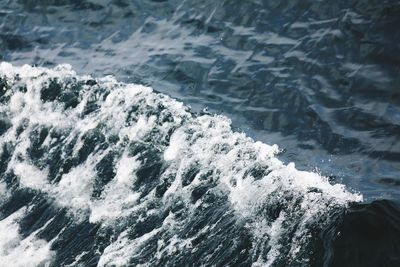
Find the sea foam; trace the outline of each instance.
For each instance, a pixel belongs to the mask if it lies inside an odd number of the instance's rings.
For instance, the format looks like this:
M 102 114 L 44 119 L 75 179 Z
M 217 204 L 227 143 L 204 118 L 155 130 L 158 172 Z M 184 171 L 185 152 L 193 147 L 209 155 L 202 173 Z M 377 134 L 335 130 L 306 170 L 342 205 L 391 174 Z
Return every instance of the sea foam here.
M 24 192 L 35 195 L 23 209 L 0 217 L 0 246 L 15 246 L 8 252 L 0 254 L 0 263 L 16 253 L 26 261 L 32 253 L 40 256 L 34 266 L 56 255 L 52 264 L 83 264 L 94 261 L 99 266 L 125 266 L 129 264 L 158 265 L 179 265 L 189 258 L 198 260 L 193 264 L 251 264 L 255 266 L 296 266 L 306 264 L 312 259 L 311 242 L 350 202 L 362 200 L 362 195 L 348 192 L 343 184 L 331 184 L 327 178 L 315 173 L 296 170 L 294 163 L 285 165 L 277 157 L 278 147 L 254 141 L 243 133 L 231 131 L 231 120 L 223 116 L 194 114 L 182 103 L 142 85 L 119 83 L 111 76 L 95 79 L 89 76 L 79 76 L 66 64 L 51 69 L 27 66 L 16 67 L 4 62 L 0 64 L 1 91 L 0 96 L 0 117 L 6 126 L 0 138 L 0 152 L 5 164 L 0 190 L 6 192 L 1 199 L 2 207 L 10 202 L 9 195 Z M 42 225 L 24 239 L 19 238 L 18 221 L 39 205 L 38 199 L 45 199 L 52 212 L 47 221 L 61 217 L 70 223 L 60 229 L 50 232 L 51 223 Z M 95 229 L 93 243 L 67 253 L 62 250 L 71 249 L 61 241 L 55 245 L 69 231 L 78 231 L 79 227 Z M 13 237 L 5 237 L 9 231 Z

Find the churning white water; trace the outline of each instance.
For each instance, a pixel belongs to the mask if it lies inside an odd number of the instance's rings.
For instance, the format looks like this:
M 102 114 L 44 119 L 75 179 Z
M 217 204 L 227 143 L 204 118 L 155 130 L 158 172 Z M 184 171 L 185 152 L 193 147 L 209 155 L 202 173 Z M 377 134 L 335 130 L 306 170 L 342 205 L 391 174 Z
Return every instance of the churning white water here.
M 112 77 L 94 79 L 88 76 L 78 76 L 67 64 L 50 69 L 27 66 L 15 67 L 7 63 L 0 63 L 0 116 L 2 128 L 0 139 L 0 153 L 5 166 L 0 185 L 0 205 L 5 206 L 16 192 L 27 192 L 34 195 L 21 208 L 9 214 L 0 214 L 0 263 L 20 266 L 61 263 L 72 266 L 87 263 L 90 254 L 90 263 L 97 266 L 156 265 L 179 265 L 189 258 L 194 265 L 249 264 L 256 266 L 272 266 L 282 264 L 294 266 L 307 264 L 311 256 L 309 246 L 316 234 L 332 220 L 332 214 L 345 208 L 349 202 L 363 200 L 361 195 L 348 192 L 342 184 L 331 184 L 327 178 L 315 173 L 296 170 L 294 163 L 285 165 L 276 156 L 279 147 L 254 141 L 243 133 L 232 131 L 229 119 L 223 116 L 193 114 L 184 104 L 141 85 L 119 83 Z M 67 237 L 85 225 L 96 225 L 92 243 L 75 249 L 63 243 Z M 45 216 L 34 213 L 43 223 L 33 226 L 20 225 L 21 221 L 39 207 L 38 198 L 44 199 L 52 211 Z M 70 223 L 57 228 L 50 222 L 62 216 Z M 65 260 L 56 257 L 62 254 Z

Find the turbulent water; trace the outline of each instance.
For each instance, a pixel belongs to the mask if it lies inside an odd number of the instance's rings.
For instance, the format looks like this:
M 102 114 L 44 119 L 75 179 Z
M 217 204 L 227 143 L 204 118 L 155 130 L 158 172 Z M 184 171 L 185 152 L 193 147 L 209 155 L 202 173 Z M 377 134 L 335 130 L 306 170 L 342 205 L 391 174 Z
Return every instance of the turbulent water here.
M 0 59 L 20 66 L 24 64 L 53 67 L 59 64 L 70 63 L 78 73 L 101 77 L 110 74 L 125 82 L 144 84 L 182 101 L 198 111 L 208 107 L 211 112 L 225 115 L 231 119 L 234 127 L 239 128 L 255 139 L 268 144 L 277 144 L 287 151 L 280 157 L 286 162 L 294 161 L 301 170 L 312 170 L 316 167 L 324 173 L 362 193 L 369 200 L 384 198 L 400 199 L 398 174 L 400 170 L 400 96 L 399 92 L 400 76 L 400 36 L 398 28 L 400 24 L 400 3 L 396 0 L 342 0 L 338 1 L 292 0 L 252 0 L 244 1 L 180 0 L 156 1 L 116 0 L 43 0 L 37 1 L 17 0 L 2 0 L 0 4 Z
M 79 77 L 67 66 L 59 66 L 53 70 L 26 66 L 19 68 L 3 62 L 0 66 L 2 131 L 1 141 L 2 215 L 3 219 L 0 223 L 2 252 L 0 262 L 11 266 L 18 257 L 22 265 L 50 263 L 56 266 L 72 265 L 125 266 L 129 264 L 164 265 L 182 265 L 189 263 L 220 265 L 274 265 L 297 266 L 315 260 L 311 247 L 321 232 L 351 201 L 361 200 L 360 196 L 348 193 L 341 184 L 331 185 L 326 178 L 313 173 L 297 171 L 293 164 L 285 165 L 274 156 L 279 148 L 254 141 L 243 134 L 231 131 L 230 120 L 223 116 L 192 114 L 183 104 L 143 86 L 119 83 L 110 77 L 95 80 L 88 76 Z
M 400 214 L 399 201 L 400 141 L 399 46 L 400 4 L 396 1 L 355 0 L 351 1 L 207 1 L 64 0 L 16 1 L 0 1 L 0 99 L 0 266 L 369 266 L 400 266 Z

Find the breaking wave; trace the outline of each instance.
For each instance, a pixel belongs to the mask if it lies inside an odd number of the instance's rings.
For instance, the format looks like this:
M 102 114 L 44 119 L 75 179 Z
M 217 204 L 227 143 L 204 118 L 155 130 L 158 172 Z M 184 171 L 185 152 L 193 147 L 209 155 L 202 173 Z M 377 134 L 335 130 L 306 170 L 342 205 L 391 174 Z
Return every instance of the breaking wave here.
M 321 252 L 333 241 L 324 234 L 326 229 L 337 223 L 350 203 L 361 201 L 363 196 L 347 191 L 343 184 L 332 184 L 327 178 L 315 173 L 296 170 L 294 163 L 285 165 L 276 156 L 279 151 L 278 147 L 254 141 L 243 133 L 232 131 L 229 118 L 206 113 L 195 114 L 184 104 L 144 86 L 117 82 L 113 77 L 94 78 L 89 76 L 78 76 L 69 65 L 61 65 L 51 69 L 27 66 L 18 67 L 2 62 L 0 69 L 0 263 L 26 266 L 48 265 L 53 266 L 123 266 L 134 265 L 157 266 L 207 265 L 220 266 L 301 266 L 316 265 L 330 260 L 330 256 Z

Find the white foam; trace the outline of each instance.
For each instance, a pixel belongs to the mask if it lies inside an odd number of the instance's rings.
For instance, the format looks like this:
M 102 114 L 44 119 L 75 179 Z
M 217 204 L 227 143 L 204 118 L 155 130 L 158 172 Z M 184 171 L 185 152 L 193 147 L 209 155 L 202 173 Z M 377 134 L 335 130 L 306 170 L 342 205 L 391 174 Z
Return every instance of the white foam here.
M 184 141 L 185 136 L 182 135 L 180 131 L 177 131 L 173 133 L 170 139 L 170 143 L 164 153 L 164 158 L 166 161 L 170 161 L 175 159 L 177 156 L 182 146 L 184 146 Z
M 53 253 L 50 249 L 50 243 L 48 243 L 44 240 L 36 238 L 37 230 L 24 238 L 19 235 L 19 229 L 18 222 L 24 214 L 24 209 L 21 209 L 4 219 L 0 221 L 0 266 L 32 267 L 41 266 L 48 266 L 51 262 Z
M 25 162 L 18 162 L 12 165 L 12 169 L 13 169 L 15 174 L 20 177 L 20 184 L 21 186 L 38 190 L 44 190 L 48 185 L 48 183 L 46 179 L 48 175 L 46 170 L 41 170 L 34 166 Z
M 90 221 L 93 222 L 105 221 L 105 222 L 129 215 L 133 210 L 138 208 L 137 202 L 140 196 L 139 192 L 135 192 L 132 190 L 132 186 L 136 177 L 134 172 L 141 164 L 133 157 L 129 157 L 125 154 L 120 160 L 117 165 L 116 177 L 108 184 L 102 194 L 101 199 L 94 201 L 91 208 Z
M 93 165 L 95 165 L 88 159 L 83 165 L 79 165 L 71 170 L 71 171 L 63 175 L 59 183 L 55 186 L 54 186 L 49 190 L 47 192 L 54 195 L 58 203 L 63 206 L 71 208 L 75 211 L 79 212 L 86 211 L 90 208 L 91 204 L 91 196 L 95 173 Z
M 1 181 L 0 182 L 0 205 L 1 205 L 7 201 L 11 195 L 11 194 L 7 188 L 7 185 Z
M 285 165 L 275 157 L 279 147 L 256 142 L 242 133 L 232 132 L 230 120 L 223 116 L 193 116 L 183 104 L 163 95 L 154 93 L 150 88 L 137 85 L 117 83 L 112 77 L 98 78 L 99 87 L 107 89 L 109 93 L 105 98 L 84 86 L 80 95 L 82 101 L 75 109 L 65 110 L 57 102 L 44 103 L 40 98 L 40 89 L 51 77 L 62 81 L 70 76 L 80 80 L 68 65 L 59 66 L 52 70 L 25 66 L 17 68 L 5 63 L 0 63 L 0 75 L 6 75 L 11 82 L 16 73 L 27 87 L 27 94 L 16 92 L 11 95 L 10 105 L 0 107 L 1 111 L 9 115 L 13 126 L 4 136 L 0 143 L 11 142 L 17 146 L 7 170 L 13 170 L 20 180 L 20 186 L 44 192 L 72 213 L 95 223 L 99 222 L 105 227 L 132 215 L 136 212 L 141 216 L 149 216 L 158 207 L 167 207 L 178 201 L 183 201 L 189 217 L 194 215 L 199 203 L 191 204 L 190 198 L 191 190 L 198 185 L 216 184 L 227 196 L 237 216 L 253 234 L 254 265 L 261 264 L 271 265 L 280 257 L 296 257 L 309 236 L 308 224 L 325 217 L 331 209 L 346 205 L 351 201 L 361 201 L 363 196 L 348 192 L 342 184 L 331 185 L 327 178 L 315 173 L 298 171 L 293 164 Z M 79 138 L 73 149 L 75 157 L 84 146 L 83 136 L 92 131 L 97 131 L 106 137 L 118 136 L 120 140 L 103 149 L 98 144 L 86 160 L 61 176 L 60 182 L 49 183 L 47 169 L 39 169 L 29 161 L 28 150 L 30 143 L 29 135 L 36 124 L 47 126 L 67 133 L 66 143 Z M 129 142 L 137 142 L 155 148 L 164 160 L 165 167 L 159 181 L 171 179 L 171 183 L 162 198 L 156 198 L 155 189 L 141 198 L 141 189 L 135 187 L 136 172 L 145 162 L 129 155 Z M 143 244 L 161 232 L 173 232 L 175 224 L 165 223 L 160 227 L 131 241 L 126 231 L 119 233 L 118 239 L 106 248 L 98 266 L 114 265 L 125 266 Z M 115 167 L 115 175 L 96 199 L 92 197 L 93 187 L 97 178 L 96 165 L 113 149 L 118 150 Z M 296 230 L 287 255 L 280 253 L 285 248 L 280 243 L 287 233 L 283 222 L 296 224 Z M 285 205 L 277 218 L 267 220 L 261 211 L 264 206 Z M 190 240 L 177 240 L 168 243 L 158 242 L 158 255 L 172 251 L 176 244 L 189 244 Z M 92 98 L 96 98 L 97 110 L 88 115 L 82 116 L 85 104 Z M 190 185 L 182 185 L 183 176 L 194 166 L 198 171 Z M 147 110 L 163 106 L 159 115 L 171 116 L 172 120 L 158 121 L 158 117 Z M 29 121 L 26 130 L 17 137 L 16 130 L 23 120 Z M 138 108 L 136 120 L 128 120 L 132 107 Z M 263 174 L 253 176 L 251 171 L 258 168 L 264 170 Z M 47 138 L 42 146 L 51 146 L 54 140 Z M 267 255 L 257 253 L 272 246 Z M 164 142 L 172 131 L 169 142 Z
M 98 267 L 109 266 L 125 266 L 129 265 L 129 259 L 137 253 L 139 253 L 142 245 L 149 239 L 157 235 L 160 229 L 155 229 L 150 232 L 143 235 L 135 239 L 131 240 L 127 237 L 128 233 L 127 231 L 122 232 L 116 241 L 111 244 L 105 248 L 104 252 L 100 259 L 98 263 Z M 150 266 L 150 264 L 146 264 L 145 266 Z

